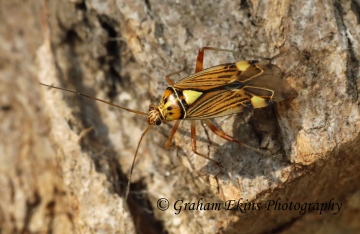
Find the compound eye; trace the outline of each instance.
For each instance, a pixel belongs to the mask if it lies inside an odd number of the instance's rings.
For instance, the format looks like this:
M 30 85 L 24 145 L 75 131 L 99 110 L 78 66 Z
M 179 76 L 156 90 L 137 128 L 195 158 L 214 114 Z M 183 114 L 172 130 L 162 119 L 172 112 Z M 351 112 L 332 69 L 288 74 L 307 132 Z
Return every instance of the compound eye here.
M 149 107 L 149 111 L 151 111 L 155 109 L 153 107 Z
M 162 123 L 160 118 L 157 118 L 155 122 L 156 125 L 160 125 Z

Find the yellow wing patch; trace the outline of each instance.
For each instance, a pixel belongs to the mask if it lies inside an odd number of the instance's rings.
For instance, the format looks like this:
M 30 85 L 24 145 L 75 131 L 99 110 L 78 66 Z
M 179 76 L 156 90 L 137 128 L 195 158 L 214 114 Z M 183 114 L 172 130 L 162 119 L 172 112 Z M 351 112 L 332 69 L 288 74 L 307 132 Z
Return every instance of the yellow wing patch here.
M 253 96 L 251 99 L 251 103 L 254 108 L 260 108 L 268 106 L 268 104 L 266 100 L 262 98 L 257 96 Z
M 190 105 L 196 101 L 203 93 L 203 92 L 194 91 L 192 90 L 186 90 L 182 91 L 182 92 L 185 98 L 186 103 L 189 105 Z
M 248 62 L 250 61 L 242 61 L 235 63 L 236 66 L 239 71 L 245 71 L 252 65 Z

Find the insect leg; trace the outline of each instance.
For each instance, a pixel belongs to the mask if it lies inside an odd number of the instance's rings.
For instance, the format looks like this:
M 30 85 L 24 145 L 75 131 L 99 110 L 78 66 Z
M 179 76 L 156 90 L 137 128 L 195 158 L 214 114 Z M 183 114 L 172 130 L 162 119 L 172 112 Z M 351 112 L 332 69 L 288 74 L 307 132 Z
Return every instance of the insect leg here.
M 236 143 L 240 145 L 248 148 L 254 151 L 264 155 L 271 156 L 271 155 L 264 151 L 248 145 L 238 140 L 222 131 L 215 126 L 211 121 L 207 119 L 203 119 L 202 121 L 217 135 L 222 138 L 228 141 Z
M 167 75 L 166 76 L 166 80 L 170 86 L 173 86 L 174 85 L 174 81 L 173 80 L 172 81 L 170 77 L 181 73 L 181 72 L 185 70 L 183 68 L 182 70 L 171 73 Z
M 209 50 L 226 52 L 236 54 L 241 54 L 244 58 L 244 56 L 249 57 L 255 58 L 263 60 L 267 60 L 271 61 L 273 59 L 271 58 L 267 58 L 260 56 L 243 54 L 238 51 L 232 50 L 224 49 L 213 47 L 203 47 L 199 49 L 197 59 L 195 72 L 198 72 L 203 70 L 203 66 L 204 54 L 205 50 Z
M 203 47 L 199 49 L 197 59 L 195 72 L 198 72 L 203 70 L 203 66 L 204 54 L 205 50 L 209 50 L 218 51 L 227 52 L 235 54 L 239 54 L 239 52 L 237 51 L 232 50 L 224 49 L 213 47 Z
M 211 161 L 212 162 L 219 167 L 220 171 L 221 170 L 221 166 L 220 163 L 213 159 L 198 152 L 197 153 L 196 144 L 196 131 L 195 120 L 191 120 L 191 135 L 192 145 L 192 149 L 195 154 L 204 158 Z
M 180 123 L 180 120 L 177 120 L 174 125 L 168 138 L 165 144 L 165 148 L 167 149 L 169 148 L 172 141 L 172 139 L 177 130 Z

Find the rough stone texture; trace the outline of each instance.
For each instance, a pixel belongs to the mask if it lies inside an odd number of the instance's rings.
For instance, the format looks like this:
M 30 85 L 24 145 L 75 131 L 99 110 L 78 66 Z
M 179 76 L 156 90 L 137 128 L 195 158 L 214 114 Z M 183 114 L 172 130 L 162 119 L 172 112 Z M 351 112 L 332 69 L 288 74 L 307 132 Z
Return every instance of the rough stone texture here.
M 358 150 L 360 141 L 359 61 L 360 7 L 358 1 L 279 1 L 176 1 L 80 1 L 50 1 L 46 4 L 48 8 L 46 20 L 40 20 L 44 11 L 39 3 L 14 1 L 1 4 L 0 81 L 1 130 L 0 231 L 6 233 L 26 232 L 91 233 L 157 233 L 161 232 L 178 233 L 267 233 L 272 232 L 305 233 L 354 233 L 360 231 L 360 167 Z M 192 153 L 188 122 L 183 121 L 170 150 L 162 148 L 171 129 L 171 124 L 154 127 L 145 137 L 141 145 L 133 175 L 130 196 L 126 204 L 123 198 L 128 174 L 140 135 L 146 127 L 146 117 L 130 113 L 78 96 L 39 86 L 38 82 L 64 87 L 116 103 L 132 109 L 147 111 L 149 104 L 157 104 L 166 85 L 165 74 L 184 69 L 177 79 L 193 72 L 197 50 L 203 45 L 237 50 L 247 55 L 243 57 L 210 51 L 205 53 L 205 67 L 229 61 L 235 61 L 255 55 L 269 57 L 282 53 L 274 62 L 284 71 L 284 77 L 294 91 L 290 98 L 272 107 L 214 120 L 222 130 L 255 147 L 267 147 L 274 156 L 265 156 L 218 138 L 201 124 L 197 124 L 198 150 L 222 163 L 222 174 L 216 166 Z M 173 204 L 178 200 L 197 203 L 200 198 L 203 203 L 233 200 L 261 204 L 261 209 L 247 212 L 225 210 L 207 211 L 183 210 L 177 216 Z M 334 201 L 343 203 L 341 211 L 335 216 L 331 210 L 320 214 L 316 210 L 303 213 L 292 210 L 265 210 L 266 201 L 279 199 L 280 202 L 309 203 Z M 158 198 L 168 198 L 171 208 L 161 212 L 157 207 Z

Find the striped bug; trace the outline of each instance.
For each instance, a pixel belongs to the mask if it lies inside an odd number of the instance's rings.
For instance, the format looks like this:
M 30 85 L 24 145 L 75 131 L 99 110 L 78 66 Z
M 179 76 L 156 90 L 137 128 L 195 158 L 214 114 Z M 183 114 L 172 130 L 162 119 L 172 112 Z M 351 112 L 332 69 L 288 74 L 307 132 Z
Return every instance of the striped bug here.
M 203 70 L 204 50 L 213 50 L 234 53 L 239 53 L 235 51 L 210 47 L 202 47 L 198 52 L 195 73 L 176 82 L 173 81 L 170 77 L 180 72 L 175 72 L 166 76 L 166 80 L 169 85 L 164 92 L 160 101 L 159 105 L 150 105 L 148 113 L 143 112 L 130 109 L 84 94 L 74 91 L 41 83 L 39 84 L 49 87 L 77 94 L 94 100 L 99 101 L 136 114 L 147 116 L 147 122 L 149 125 L 142 134 L 139 140 L 128 177 L 128 182 L 125 195 L 126 200 L 129 193 L 132 173 L 140 145 L 143 138 L 154 125 L 161 125 L 161 123 L 176 121 L 165 144 L 165 148 L 169 148 L 173 137 L 177 130 L 181 120 L 191 120 L 191 133 L 192 149 L 195 154 L 207 159 L 220 166 L 218 162 L 198 152 L 196 146 L 196 132 L 195 121 L 200 120 L 211 129 L 218 136 L 228 141 L 233 142 L 251 149 L 262 154 L 266 154 L 261 150 L 245 144 L 217 128 L 209 119 L 238 113 L 249 110 L 266 107 L 272 103 L 283 100 L 289 96 L 291 92 L 291 88 L 286 82 L 281 79 L 282 73 L 279 67 L 271 63 L 271 59 L 262 58 L 264 61 L 252 60 L 241 61 L 234 63 L 229 63 L 218 65 Z

